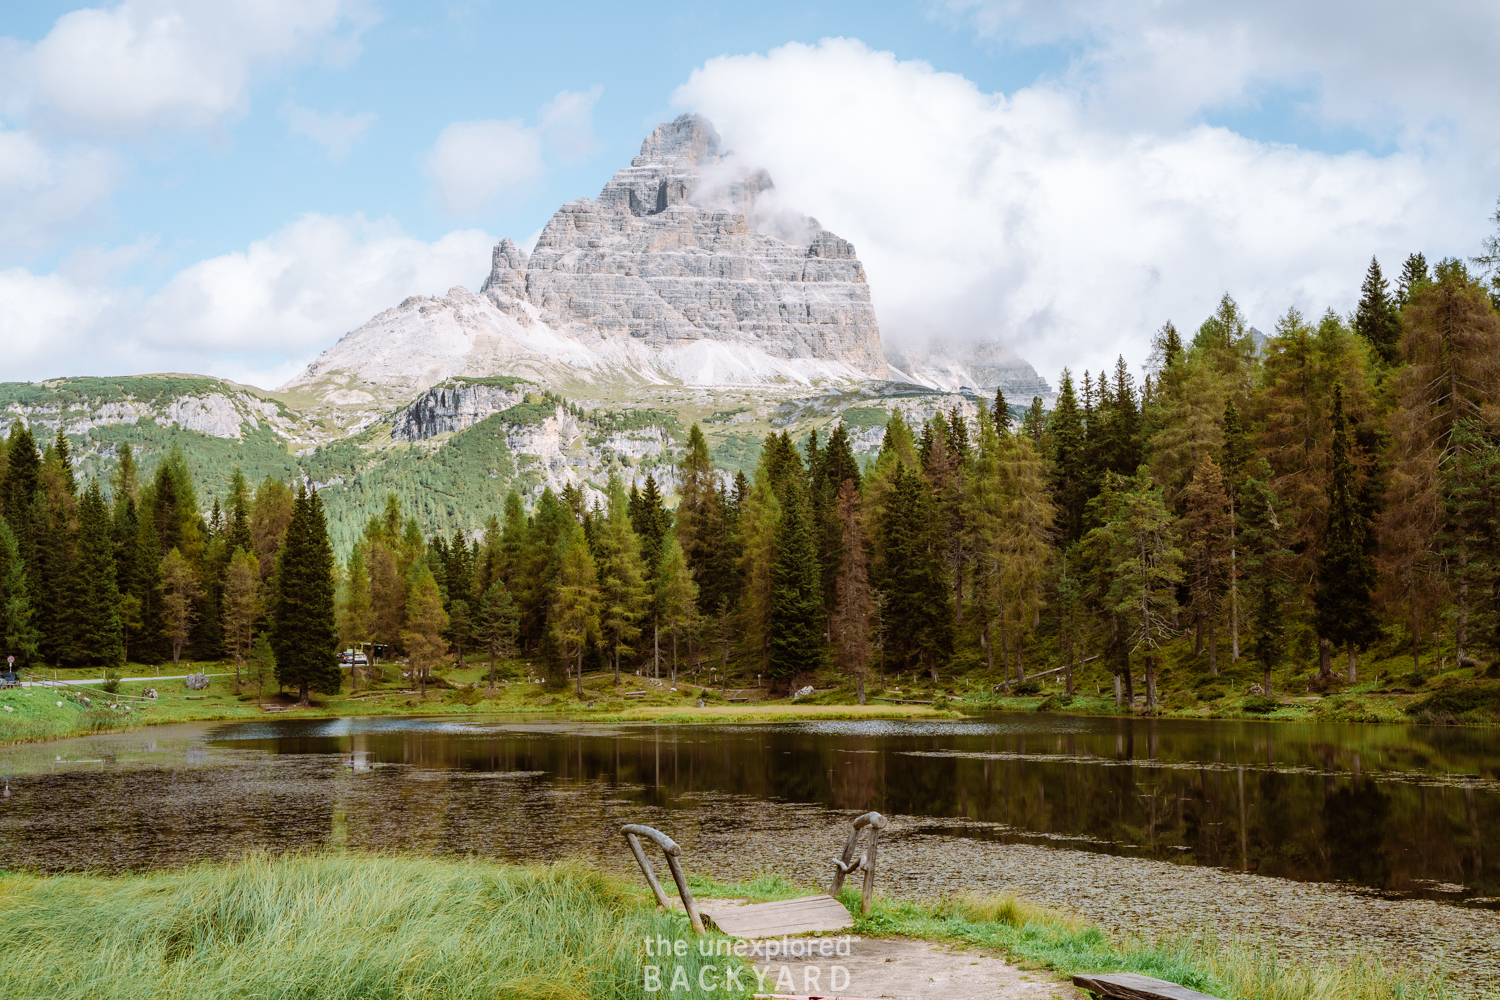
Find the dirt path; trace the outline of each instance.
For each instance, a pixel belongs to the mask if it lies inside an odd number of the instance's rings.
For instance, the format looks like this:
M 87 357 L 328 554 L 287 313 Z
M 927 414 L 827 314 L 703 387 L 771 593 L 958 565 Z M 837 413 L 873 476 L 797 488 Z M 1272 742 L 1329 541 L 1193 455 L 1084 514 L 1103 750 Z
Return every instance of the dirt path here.
M 851 938 L 840 947 L 848 954 L 814 955 L 809 957 L 759 956 L 748 959 L 762 978 L 755 992 L 787 995 L 904 1000 L 971 1000 L 1074 1000 L 1085 996 L 1069 984 L 1056 981 L 1046 972 L 1023 970 L 989 954 L 906 938 Z M 830 939 L 800 939 L 812 945 Z

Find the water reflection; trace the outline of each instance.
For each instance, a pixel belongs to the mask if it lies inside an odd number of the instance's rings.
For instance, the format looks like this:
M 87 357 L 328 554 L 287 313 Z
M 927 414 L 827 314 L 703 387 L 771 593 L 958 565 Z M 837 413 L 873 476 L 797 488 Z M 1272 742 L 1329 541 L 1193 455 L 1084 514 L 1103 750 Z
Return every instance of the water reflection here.
M 165 750 L 128 736 L 70 741 L 59 758 L 107 762 L 64 766 L 19 747 L 0 752 L 0 772 L 10 773 L 14 796 L 0 804 L 0 844 L 9 865 L 55 869 L 152 867 L 271 849 L 324 845 L 486 854 L 523 859 L 549 859 L 607 842 L 621 823 L 645 819 L 714 826 L 760 802 L 924 818 L 919 834 L 1047 843 L 1316 881 L 1345 881 L 1389 893 L 1447 899 L 1500 897 L 1494 854 L 1483 833 L 1500 825 L 1500 733 L 1472 730 L 1003 715 L 952 723 L 841 722 L 735 727 L 601 726 L 465 718 L 289 720 L 185 728 Z

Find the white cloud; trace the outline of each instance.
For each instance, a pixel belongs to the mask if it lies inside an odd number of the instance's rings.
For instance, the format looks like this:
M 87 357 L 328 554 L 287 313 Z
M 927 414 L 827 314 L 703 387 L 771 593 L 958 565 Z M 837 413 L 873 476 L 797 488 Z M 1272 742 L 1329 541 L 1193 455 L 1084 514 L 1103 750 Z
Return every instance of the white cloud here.
M 1500 101 L 1500 78 L 1492 70 L 1493 54 L 1500 46 L 1500 5 L 1471 3 L 1436 4 L 1417 14 L 1405 4 L 1364 0 L 1256 0 L 1252 2 L 1193 3 L 1173 0 L 939 0 L 933 9 L 971 24 L 983 36 L 1009 44 L 1062 44 L 1075 54 L 1066 79 L 1104 113 L 1136 122 L 1172 122 L 1207 109 L 1256 103 L 1267 86 L 1303 92 L 1306 112 L 1326 124 L 1352 126 L 1405 145 L 1448 142 L 1455 127 L 1493 155 L 1500 141 L 1493 133 L 1493 109 Z
M 596 85 L 588 91 L 576 93 L 565 90 L 560 92 L 541 111 L 540 130 L 561 159 L 567 162 L 581 160 L 598 149 L 592 131 L 592 113 L 594 105 L 603 93 L 602 85 Z
M 367 112 L 354 115 L 345 115 L 337 113 L 322 113 L 295 105 L 288 105 L 286 112 L 290 131 L 308 138 L 324 147 L 330 160 L 337 162 L 346 158 L 352 147 L 378 118 L 375 114 Z
M 98 136 L 128 135 L 144 131 L 194 129 L 217 124 L 244 109 L 249 82 L 257 69 L 316 53 L 322 47 L 342 57 L 367 19 L 361 0 L 127 0 L 109 8 L 83 8 L 61 16 L 43 39 L 32 45 L 7 39 L 0 79 L 0 105 L 44 123 L 47 128 Z
M 0 249 L 0 263 L 11 262 L 49 244 L 60 231 L 100 214 L 122 170 L 118 158 L 107 150 L 84 146 L 49 149 L 31 133 L 0 128 Z
M 540 110 L 538 127 L 527 127 L 520 119 L 455 122 L 445 127 L 423 161 L 424 174 L 433 182 L 435 195 L 445 211 L 453 215 L 476 216 L 490 211 L 497 197 L 523 189 L 543 171 L 543 150 L 565 162 L 576 162 L 594 152 L 596 145 L 592 132 L 592 108 L 604 90 L 597 85 L 586 92 L 561 91 Z
M 1379 158 L 1360 153 L 1335 156 L 1250 141 L 1226 130 L 1199 126 L 1165 131 L 1120 127 L 1094 114 L 1083 94 L 1062 86 L 1038 85 L 1007 96 L 983 93 L 970 80 L 836 38 L 814 46 L 790 44 L 766 54 L 711 59 L 676 93 L 676 101 L 705 113 L 737 152 L 771 171 L 782 201 L 818 217 L 823 224 L 854 242 L 868 272 L 884 336 L 896 344 L 917 344 L 930 337 L 1003 339 L 1052 379 L 1062 366 L 1098 368 L 1119 353 L 1143 362 L 1150 333 L 1167 319 L 1194 328 L 1228 289 L 1264 329 L 1292 303 L 1312 312 L 1351 306 L 1371 252 L 1393 269 L 1411 251 L 1459 253 L 1478 241 L 1491 195 L 1472 183 L 1466 166 L 1405 153 Z
M 37 275 L 20 268 L 0 272 L 0 328 L 8 341 L 0 366 L 0 380 L 30 380 L 68 375 L 121 374 L 168 370 L 206 373 L 267 386 L 282 382 L 343 334 L 411 294 L 442 294 L 457 283 L 474 287 L 483 278 L 493 238 L 477 230 L 454 231 L 430 244 L 406 235 L 393 223 L 309 215 L 241 251 L 204 260 L 177 273 L 162 289 L 144 300 L 138 291 L 105 287 L 62 273 Z
M 541 144 L 538 132 L 524 126 L 519 119 L 505 121 L 489 120 L 453 123 L 444 128 L 425 160 L 425 173 L 434 183 L 437 195 L 444 208 L 452 214 L 471 215 L 484 213 L 499 193 L 522 186 L 541 171 Z

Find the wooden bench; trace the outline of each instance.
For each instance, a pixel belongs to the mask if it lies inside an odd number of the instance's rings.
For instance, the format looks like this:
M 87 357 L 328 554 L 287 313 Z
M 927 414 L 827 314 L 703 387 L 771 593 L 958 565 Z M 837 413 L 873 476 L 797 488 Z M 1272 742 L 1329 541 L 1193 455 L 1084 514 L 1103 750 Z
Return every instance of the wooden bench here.
M 861 911 L 868 914 L 872 898 L 879 831 L 887 826 L 888 820 L 876 811 L 856 817 L 841 857 L 833 859 L 835 867 L 831 893 L 758 904 L 717 904 L 699 906 L 690 892 L 679 859 L 682 851 L 675 841 L 654 828 L 632 824 L 622 826 L 622 833 L 663 910 L 672 907 L 640 845 L 643 836 L 662 848 L 687 915 L 695 931 L 704 933 L 703 916 L 707 915 L 722 932 L 744 939 L 843 930 L 853 925 L 853 917 L 836 897 L 846 877 L 861 870 L 865 871 Z M 861 835 L 867 828 L 870 832 L 867 851 L 855 857 Z
M 1073 980 L 1074 985 L 1096 996 L 1110 1000 L 1216 1000 L 1220 999 L 1171 982 L 1133 973 L 1117 973 L 1094 975 L 1074 975 Z

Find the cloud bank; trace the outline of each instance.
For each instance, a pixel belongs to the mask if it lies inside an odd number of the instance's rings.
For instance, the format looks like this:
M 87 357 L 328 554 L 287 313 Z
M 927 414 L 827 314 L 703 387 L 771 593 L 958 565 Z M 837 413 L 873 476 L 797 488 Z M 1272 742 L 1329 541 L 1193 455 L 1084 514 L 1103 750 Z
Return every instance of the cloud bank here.
M 1168 319 L 1193 328 L 1228 289 L 1264 329 L 1291 304 L 1313 312 L 1351 308 L 1372 253 L 1393 270 L 1410 251 L 1463 253 L 1478 242 L 1490 197 L 1453 149 L 1401 149 L 1380 157 L 1358 152 L 1337 155 L 1254 141 L 1223 128 L 1140 121 L 1107 110 L 1119 85 L 1098 72 L 1085 82 L 1045 81 L 1007 95 L 986 93 L 964 78 L 841 38 L 813 45 L 789 44 L 766 53 L 709 59 L 675 94 L 677 104 L 706 113 L 737 152 L 770 170 L 782 197 L 854 243 L 866 264 L 884 337 L 896 346 L 919 346 L 929 338 L 1003 340 L 1052 378 L 1062 366 L 1099 368 L 1121 352 L 1137 364 L 1145 360 L 1150 334 Z

